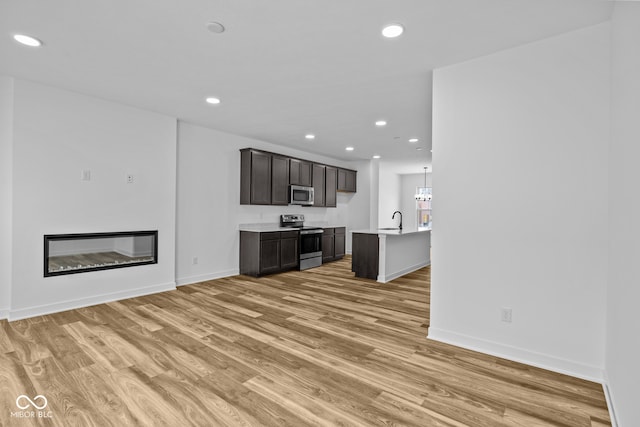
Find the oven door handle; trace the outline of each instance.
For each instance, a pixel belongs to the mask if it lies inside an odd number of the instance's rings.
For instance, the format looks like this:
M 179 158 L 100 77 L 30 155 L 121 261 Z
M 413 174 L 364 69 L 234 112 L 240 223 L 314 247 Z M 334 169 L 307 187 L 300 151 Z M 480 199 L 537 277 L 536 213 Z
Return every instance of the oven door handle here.
M 315 234 L 321 234 L 325 231 L 321 229 L 319 230 L 304 230 L 300 231 L 301 236 L 302 235 Z

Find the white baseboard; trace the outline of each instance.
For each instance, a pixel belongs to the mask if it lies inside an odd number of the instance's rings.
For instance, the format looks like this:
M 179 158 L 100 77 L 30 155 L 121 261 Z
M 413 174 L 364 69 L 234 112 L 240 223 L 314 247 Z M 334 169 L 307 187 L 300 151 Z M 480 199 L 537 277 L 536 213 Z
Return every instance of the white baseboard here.
M 168 291 L 177 289 L 174 281 L 170 283 L 150 286 L 112 293 L 99 295 L 56 303 L 13 310 L 10 310 L 8 316 L 9 321 L 19 320 L 37 316 L 55 313 L 114 301 Z
M 7 319 L 8 319 L 9 315 L 9 309 L 8 307 L 6 308 L 0 308 L 0 320 Z
M 604 369 L 598 367 L 575 362 L 568 360 L 520 348 L 486 340 L 480 339 L 465 335 L 430 327 L 427 338 L 433 340 L 498 357 L 544 369 L 599 383 L 604 385 Z
M 399 271 L 384 275 L 386 276 L 382 278 L 379 274 L 377 281 L 381 283 L 386 283 L 395 279 L 402 276 L 430 265 L 431 263 L 430 261 L 426 261 L 406 268 Z
M 609 386 L 610 383 L 608 375 L 605 369 L 604 376 L 605 380 L 603 386 L 607 405 L 610 416 L 612 427 L 617 427 L 619 426 L 616 415 L 614 402 L 614 398 L 613 393 Z
M 180 286 L 186 285 L 227 277 L 234 276 L 239 274 L 239 269 L 231 270 L 205 274 L 203 275 L 191 276 L 183 278 L 178 278 L 176 281 L 177 285 Z

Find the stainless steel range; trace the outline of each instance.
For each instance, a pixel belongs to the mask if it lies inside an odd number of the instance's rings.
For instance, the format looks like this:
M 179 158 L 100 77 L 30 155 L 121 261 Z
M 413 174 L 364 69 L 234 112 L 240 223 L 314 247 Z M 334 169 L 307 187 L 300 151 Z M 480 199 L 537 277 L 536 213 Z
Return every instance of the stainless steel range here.
M 280 223 L 281 227 L 292 228 L 298 229 L 300 234 L 299 245 L 299 270 L 305 270 L 322 265 L 322 235 L 324 231 L 321 227 L 316 227 L 304 226 L 304 215 L 300 214 L 283 214 L 280 218 Z

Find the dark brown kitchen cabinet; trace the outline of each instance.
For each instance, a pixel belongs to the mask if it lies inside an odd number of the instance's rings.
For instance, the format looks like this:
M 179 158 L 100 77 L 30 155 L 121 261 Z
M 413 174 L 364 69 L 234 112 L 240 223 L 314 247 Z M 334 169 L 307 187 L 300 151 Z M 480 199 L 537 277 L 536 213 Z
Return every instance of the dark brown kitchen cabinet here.
M 249 149 L 241 151 L 241 181 L 240 204 L 252 204 L 271 205 L 271 192 L 272 188 L 271 181 L 271 154 Z
M 346 231 L 345 227 L 337 227 L 333 228 L 324 228 L 322 240 L 323 263 L 338 260 L 344 257 L 345 253 L 345 239 Z
M 352 270 L 357 277 L 377 280 L 379 265 L 379 239 L 377 234 L 359 233 L 352 233 Z
M 297 231 L 292 231 L 288 232 L 281 232 L 280 245 L 280 270 L 282 271 L 292 269 L 298 267 L 299 257 L 299 235 Z
M 268 274 L 272 274 L 292 269 L 297 267 L 299 260 L 299 231 L 269 232 L 240 231 L 240 266 L 239 270 L 240 274 L 248 275 L 256 277 Z
M 312 183 L 314 190 L 314 202 L 313 206 L 325 206 L 325 181 L 326 165 L 318 164 L 313 164 L 312 173 Z
M 289 175 L 289 158 L 272 154 L 271 159 L 271 205 L 288 205 Z
M 339 168 L 337 174 L 338 174 L 337 183 L 337 191 L 346 192 L 356 192 L 356 182 L 357 172 L 352 170 L 344 169 Z
M 312 171 L 312 166 L 310 162 L 303 160 L 290 158 L 289 161 L 289 182 L 291 185 L 312 186 L 312 176 L 311 169 Z
M 251 148 L 240 149 L 241 155 L 240 188 L 240 204 L 271 205 L 289 205 L 289 185 L 313 186 L 314 190 L 314 206 L 323 207 L 337 207 L 337 191 L 346 192 L 356 192 L 356 171 L 336 167 L 259 150 Z
M 281 247 L 280 237 L 278 232 L 272 233 L 260 233 L 260 242 L 259 263 L 260 267 L 259 272 L 261 274 L 268 274 L 278 272 L 280 269 L 280 262 L 281 258 L 280 245 Z
M 346 231 L 345 227 L 336 227 L 335 230 L 334 253 L 334 257 L 336 260 L 344 257 L 346 250 Z
M 337 183 L 337 173 L 338 169 L 330 166 L 326 166 L 325 173 L 325 207 L 336 207 L 336 203 L 337 195 L 336 197 Z
M 325 228 L 322 236 L 322 259 L 323 263 L 333 261 L 335 256 L 335 228 Z

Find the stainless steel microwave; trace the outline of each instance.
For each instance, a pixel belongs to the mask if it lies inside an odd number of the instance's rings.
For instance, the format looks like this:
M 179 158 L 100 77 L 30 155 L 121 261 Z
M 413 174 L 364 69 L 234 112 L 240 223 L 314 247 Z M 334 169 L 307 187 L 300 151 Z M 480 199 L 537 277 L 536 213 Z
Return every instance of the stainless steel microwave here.
M 290 185 L 289 204 L 294 205 L 305 205 L 309 206 L 314 204 L 314 191 L 313 187 L 294 185 Z

